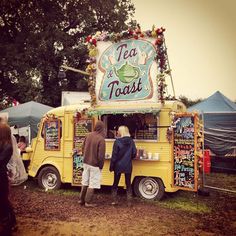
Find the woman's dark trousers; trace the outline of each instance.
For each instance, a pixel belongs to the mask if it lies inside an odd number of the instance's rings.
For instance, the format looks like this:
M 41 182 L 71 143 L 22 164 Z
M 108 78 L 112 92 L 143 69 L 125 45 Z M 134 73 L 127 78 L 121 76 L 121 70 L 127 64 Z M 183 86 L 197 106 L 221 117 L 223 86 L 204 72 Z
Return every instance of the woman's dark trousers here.
M 130 200 L 132 197 L 131 179 L 131 173 L 124 173 L 125 175 L 126 190 L 127 196 L 127 200 Z M 119 181 L 120 181 L 121 173 L 118 173 L 114 172 L 114 180 L 112 188 L 112 194 L 114 201 L 117 197 L 117 193 Z

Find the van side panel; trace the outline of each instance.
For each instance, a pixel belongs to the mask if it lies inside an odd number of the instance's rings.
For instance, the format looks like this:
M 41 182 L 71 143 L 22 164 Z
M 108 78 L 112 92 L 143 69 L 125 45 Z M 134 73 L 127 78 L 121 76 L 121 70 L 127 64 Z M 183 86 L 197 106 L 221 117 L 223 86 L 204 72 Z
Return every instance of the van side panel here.
M 169 114 L 171 110 L 169 109 L 163 109 L 159 114 L 159 119 L 158 137 L 157 141 L 149 141 L 135 140 L 136 147 L 143 149 L 148 153 L 149 151 L 153 155 L 158 152 L 160 160 L 159 161 L 153 160 L 133 160 L 132 182 L 136 176 L 156 177 L 162 179 L 165 187 L 165 191 L 169 192 L 173 192 L 178 190 L 171 187 L 172 179 L 172 161 L 173 155 L 172 146 L 169 142 L 166 137 L 167 129 L 170 125 L 170 118 Z M 103 176 L 102 183 L 104 185 L 112 185 L 113 181 L 113 174 L 109 173 L 109 167 L 110 161 L 106 159 L 105 163 L 102 178 Z M 112 149 L 114 140 L 106 140 L 106 154 L 112 154 Z M 124 177 L 122 174 L 122 179 L 120 183 L 120 187 L 125 185 Z

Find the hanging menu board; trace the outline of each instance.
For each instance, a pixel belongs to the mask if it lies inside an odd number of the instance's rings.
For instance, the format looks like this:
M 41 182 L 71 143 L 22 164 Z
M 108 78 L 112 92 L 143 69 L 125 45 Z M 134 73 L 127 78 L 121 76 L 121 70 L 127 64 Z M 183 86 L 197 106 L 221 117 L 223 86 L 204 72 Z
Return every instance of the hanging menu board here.
M 72 185 L 80 185 L 82 180 L 83 164 L 82 148 L 85 137 L 88 133 L 92 132 L 93 124 L 93 123 L 92 119 L 79 119 L 75 118 L 74 121 L 74 130 L 73 147 L 75 151 L 73 157 L 73 176 Z
M 46 150 L 53 151 L 60 150 L 60 121 L 57 119 L 53 119 L 45 121 L 44 126 L 44 149 Z
M 78 151 L 76 152 L 81 152 L 82 150 L 82 146 L 85 136 L 90 132 L 92 132 L 92 126 L 93 124 L 92 119 L 79 119 L 75 118 L 74 121 L 74 134 L 73 147 Z
M 85 137 L 88 133 L 92 131 L 92 119 L 75 119 L 74 122 L 74 137 L 81 138 L 81 137 Z
M 180 188 L 180 189 L 196 191 L 197 189 L 197 162 L 195 159 L 195 150 L 196 146 L 195 135 L 195 117 L 191 114 L 185 114 L 182 116 L 175 116 L 175 122 L 176 126 L 173 130 L 173 147 L 174 159 L 173 163 L 174 169 L 174 185 Z

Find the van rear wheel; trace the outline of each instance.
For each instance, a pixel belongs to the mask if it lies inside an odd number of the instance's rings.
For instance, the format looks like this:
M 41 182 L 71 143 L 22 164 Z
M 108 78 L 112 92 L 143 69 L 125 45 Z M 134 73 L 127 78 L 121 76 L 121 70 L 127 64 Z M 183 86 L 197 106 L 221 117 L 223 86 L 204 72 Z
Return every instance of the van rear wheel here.
M 55 190 L 60 188 L 61 184 L 61 180 L 60 175 L 58 171 L 55 167 L 49 166 L 47 166 L 40 170 L 38 177 L 38 183 L 40 187 L 49 190 Z
M 161 200 L 164 195 L 165 191 L 165 188 L 161 179 L 157 178 L 149 177 L 137 177 L 134 182 L 134 191 L 136 195 L 143 199 L 148 200 Z

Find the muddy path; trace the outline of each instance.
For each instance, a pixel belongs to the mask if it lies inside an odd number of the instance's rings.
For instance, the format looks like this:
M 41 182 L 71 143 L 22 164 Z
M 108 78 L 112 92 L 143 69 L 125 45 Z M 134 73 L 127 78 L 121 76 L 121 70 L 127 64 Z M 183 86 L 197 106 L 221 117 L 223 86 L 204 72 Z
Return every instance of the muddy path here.
M 160 202 L 148 202 L 137 198 L 133 198 L 131 207 L 127 207 L 125 192 L 121 189 L 119 192 L 119 205 L 114 207 L 111 204 L 110 188 L 104 188 L 96 192 L 95 200 L 99 206 L 94 209 L 88 209 L 79 205 L 78 202 L 79 188 L 65 187 L 61 190 L 53 192 L 46 192 L 38 188 L 34 182 L 29 180 L 22 185 L 11 189 L 11 199 L 14 206 L 17 217 L 18 225 L 18 230 L 12 235 L 26 236 L 49 235 L 115 235 L 233 235 L 236 230 L 236 197 L 234 194 L 222 193 L 212 191 L 208 197 L 204 196 L 200 196 L 193 193 L 180 191 L 172 194 L 166 194 L 165 198 Z

